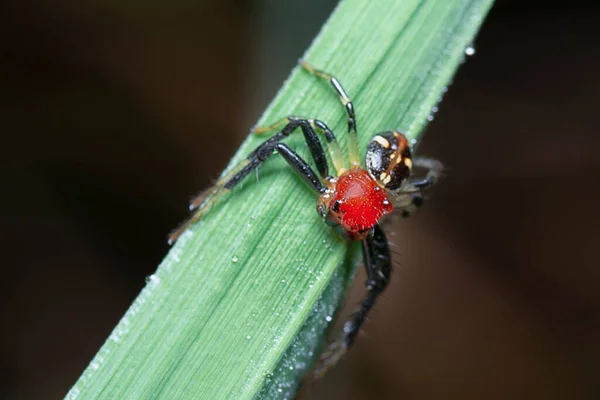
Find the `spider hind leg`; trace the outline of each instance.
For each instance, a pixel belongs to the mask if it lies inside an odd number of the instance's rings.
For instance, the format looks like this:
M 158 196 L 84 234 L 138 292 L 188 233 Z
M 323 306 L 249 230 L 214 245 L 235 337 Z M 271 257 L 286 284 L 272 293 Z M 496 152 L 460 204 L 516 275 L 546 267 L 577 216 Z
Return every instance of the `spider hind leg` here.
M 365 321 L 369 312 L 375 304 L 378 298 L 388 285 L 391 275 L 392 265 L 390 251 L 385 234 L 379 225 L 376 225 L 369 234 L 363 241 L 363 255 L 364 263 L 367 274 L 367 280 L 365 284 L 367 293 L 351 317 L 345 322 L 341 336 L 338 340 L 330 344 L 326 350 L 321 356 L 313 372 L 313 378 L 318 379 L 324 376 L 326 372 L 338 362 L 351 346 Z

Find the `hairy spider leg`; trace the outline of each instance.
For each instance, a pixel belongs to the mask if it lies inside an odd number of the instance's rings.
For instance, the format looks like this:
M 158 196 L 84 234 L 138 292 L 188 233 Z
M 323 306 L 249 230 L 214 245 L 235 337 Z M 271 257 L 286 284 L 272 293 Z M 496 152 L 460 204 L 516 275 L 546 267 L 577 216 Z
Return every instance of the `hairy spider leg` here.
M 305 131 L 311 129 L 315 132 L 324 135 L 327 144 L 326 147 L 337 175 L 341 174 L 346 170 L 344 158 L 340 147 L 334 134 L 324 122 L 314 119 L 307 119 L 291 116 L 283 118 L 268 126 L 263 126 L 255 127 L 250 131 L 258 136 L 273 131 L 286 131 L 293 132 L 299 125 L 306 136 Z
M 273 154 L 280 154 L 298 175 L 319 194 L 326 190 L 318 176 L 310 166 L 296 153 L 285 144 L 280 141 L 290 134 L 282 131 L 273 136 L 261 144 L 230 172 L 218 181 L 215 185 L 192 202 L 190 208 L 197 208 L 195 213 L 169 236 L 169 244 L 173 244 L 177 239 L 188 227 L 197 222 L 208 209 L 221 197 L 230 190 L 264 162 Z M 306 135 L 308 143 L 310 137 L 309 147 L 313 158 L 317 164 L 322 176 L 327 176 L 327 165 L 324 151 L 314 131 L 311 135 Z M 319 164 L 323 162 L 325 166 Z
M 401 210 L 400 217 L 406 218 L 412 215 L 421 207 L 424 202 L 423 195 L 419 192 L 415 192 L 417 193 L 403 194 L 397 197 L 394 201 L 394 207 Z
M 351 346 L 365 321 L 368 313 L 375 304 L 377 299 L 385 289 L 389 282 L 391 276 L 392 266 L 390 252 L 385 233 L 379 225 L 375 225 L 368 235 L 363 241 L 363 253 L 364 263 L 367 275 L 367 280 L 365 284 L 367 291 L 366 295 L 353 314 L 345 323 L 343 329 L 341 338 L 330 344 L 326 351 L 322 354 L 316 367 L 313 373 L 313 378 L 318 379 L 324 376 L 328 369 L 335 365 Z
M 336 77 L 326 72 L 319 70 L 303 60 L 300 60 L 299 63 L 303 69 L 312 74 L 328 81 L 334 89 L 339 97 L 345 109 L 348 116 L 348 151 L 351 167 L 352 168 L 361 168 L 358 145 L 356 119 L 354 107 L 352 101 Z
M 415 166 L 419 168 L 427 169 L 427 174 L 422 178 L 418 178 L 414 180 L 410 180 L 405 184 L 396 192 L 392 192 L 393 196 L 393 203 L 395 208 L 402 210 L 400 215 L 405 218 L 410 216 L 416 212 L 418 208 L 420 208 L 424 202 L 424 198 L 421 191 L 430 187 L 435 184 L 442 173 L 443 169 L 442 163 L 434 159 L 422 157 L 417 157 L 411 160 L 411 169 Z
M 314 130 L 304 121 L 298 120 L 298 124 L 289 124 L 262 144 L 255 151 L 255 152 L 262 146 L 268 146 L 275 142 L 279 142 L 288 136 L 299 126 L 300 126 L 312 157 L 322 177 L 325 178 L 328 176 L 328 165 L 323 148 Z M 235 167 L 232 171 L 222 178 L 211 188 L 203 192 L 191 200 L 189 207 L 191 211 L 201 206 L 206 199 L 212 195 L 218 190 L 224 186 L 224 184 L 247 165 L 249 158 Z
M 412 164 L 416 167 L 426 169 L 427 171 L 426 177 L 408 181 L 397 193 L 397 194 L 418 192 L 434 185 L 442 174 L 443 170 L 443 164 L 437 160 L 431 158 L 421 157 L 417 157 L 412 160 Z

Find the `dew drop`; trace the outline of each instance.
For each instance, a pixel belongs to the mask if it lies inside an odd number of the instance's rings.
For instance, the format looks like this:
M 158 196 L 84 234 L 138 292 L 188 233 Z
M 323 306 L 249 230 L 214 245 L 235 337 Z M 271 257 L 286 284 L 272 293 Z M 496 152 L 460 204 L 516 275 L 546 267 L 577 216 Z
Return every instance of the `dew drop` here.
M 160 279 L 156 274 L 152 274 L 152 275 L 147 276 L 145 281 L 146 281 L 147 284 L 157 285 L 160 283 Z
M 306 368 L 306 363 L 304 362 L 300 362 L 300 361 L 296 363 L 295 368 L 297 369 L 301 369 L 299 370 Z
M 251 339 L 251 336 L 249 335 L 245 338 L 249 340 Z
M 325 319 L 327 322 L 331 322 L 332 321 L 332 317 L 330 316 L 326 316 Z
M 468 56 L 471 56 L 475 54 L 475 47 L 474 49 L 473 45 L 469 45 L 465 50 L 465 54 Z
M 237 263 L 239 260 L 238 256 L 233 256 L 232 258 L 232 262 L 235 263 Z

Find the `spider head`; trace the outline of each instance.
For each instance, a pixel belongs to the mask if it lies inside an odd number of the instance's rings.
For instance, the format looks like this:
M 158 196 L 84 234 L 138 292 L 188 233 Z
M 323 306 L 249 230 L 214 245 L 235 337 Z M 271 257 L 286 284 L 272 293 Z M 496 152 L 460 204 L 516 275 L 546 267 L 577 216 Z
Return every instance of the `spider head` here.
M 410 175 L 413 166 L 411 157 L 412 157 L 410 146 L 405 136 L 400 133 L 391 131 L 378 134 L 372 139 L 367 148 L 366 157 L 366 166 L 370 175 L 381 187 L 393 192 L 401 188 L 403 184 Z
M 327 191 L 320 196 L 317 208 L 319 213 L 325 218 L 327 223 L 332 226 L 343 236 L 350 240 L 357 240 L 364 239 L 372 228 L 377 224 L 384 214 L 390 213 L 393 208 L 385 190 L 363 169 L 356 168 L 344 172 L 337 178 L 331 180 Z

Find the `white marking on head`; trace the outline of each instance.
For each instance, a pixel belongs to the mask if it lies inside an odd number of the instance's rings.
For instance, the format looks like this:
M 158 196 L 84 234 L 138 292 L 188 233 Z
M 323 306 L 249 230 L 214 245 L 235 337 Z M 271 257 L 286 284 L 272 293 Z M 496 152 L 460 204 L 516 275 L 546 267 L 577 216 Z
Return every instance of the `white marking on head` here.
M 381 136 L 377 135 L 371 139 L 376 142 L 382 146 L 387 149 L 388 147 L 389 149 L 390 145 L 389 141 Z

